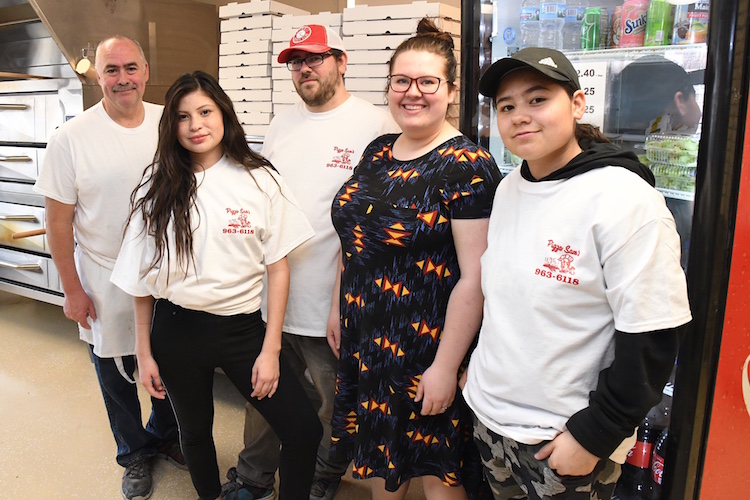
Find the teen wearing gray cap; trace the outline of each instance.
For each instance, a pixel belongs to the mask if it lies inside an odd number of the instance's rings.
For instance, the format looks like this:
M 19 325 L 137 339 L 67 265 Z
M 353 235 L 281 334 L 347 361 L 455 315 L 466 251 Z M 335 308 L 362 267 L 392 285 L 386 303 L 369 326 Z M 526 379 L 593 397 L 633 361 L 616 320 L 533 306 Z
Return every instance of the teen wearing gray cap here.
M 497 189 L 489 225 L 487 249 L 482 258 L 483 321 L 477 347 L 469 365 L 463 395 L 479 421 L 474 433 L 496 499 L 521 498 L 610 498 L 626 454 L 634 442 L 634 429 L 659 399 L 672 367 L 683 326 L 691 320 L 684 275 L 679 262 L 679 239 L 662 195 L 653 188 L 653 177 L 632 153 L 624 153 L 588 126 L 577 123 L 584 115 L 585 101 L 575 69 L 561 52 L 531 47 L 493 64 L 480 80 L 479 91 L 494 100 L 499 132 L 506 147 L 525 161 L 507 176 Z

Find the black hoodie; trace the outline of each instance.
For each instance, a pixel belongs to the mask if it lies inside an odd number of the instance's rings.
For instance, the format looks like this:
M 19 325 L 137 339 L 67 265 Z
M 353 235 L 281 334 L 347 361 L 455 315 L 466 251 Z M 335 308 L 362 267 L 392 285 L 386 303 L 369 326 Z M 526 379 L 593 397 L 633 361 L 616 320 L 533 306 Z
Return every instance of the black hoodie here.
M 679 345 L 680 338 L 687 328 L 683 326 L 671 329 L 650 332 L 632 333 L 615 330 L 615 356 L 612 365 L 600 372 L 596 390 L 590 393 L 588 406 L 570 417 L 566 426 L 576 440 L 591 453 L 603 459 L 609 457 L 624 439 L 628 438 L 643 419 L 649 410 L 660 401 L 662 390 L 670 375 Z M 521 176 L 531 182 L 539 182 L 568 179 L 598 168 L 613 166 L 623 167 L 635 173 L 652 186 L 656 184 L 652 172 L 638 160 L 635 154 L 610 143 L 594 143 L 585 140 L 581 145 L 584 150 L 562 168 L 541 179 L 534 179 L 525 160 L 521 167 Z
M 581 146 L 583 151 L 562 168 L 541 179 L 534 179 L 525 160 L 521 167 L 521 174 L 523 178 L 531 182 L 537 182 L 567 179 L 586 172 L 599 168 L 611 166 L 617 166 L 625 168 L 637 174 L 652 186 L 655 186 L 655 179 L 648 167 L 641 163 L 633 152 L 622 150 L 619 146 L 609 143 L 597 143 L 583 140 Z

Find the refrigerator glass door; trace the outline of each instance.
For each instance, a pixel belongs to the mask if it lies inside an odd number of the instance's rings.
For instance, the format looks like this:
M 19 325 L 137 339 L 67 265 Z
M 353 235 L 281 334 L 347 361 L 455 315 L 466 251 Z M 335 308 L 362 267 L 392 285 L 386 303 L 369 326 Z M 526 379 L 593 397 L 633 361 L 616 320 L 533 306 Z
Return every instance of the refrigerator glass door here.
M 682 242 L 682 263 L 686 266 L 695 187 L 698 145 L 700 139 L 707 47 L 705 43 L 625 47 L 613 47 L 612 26 L 621 24 L 615 19 L 622 10 L 622 2 L 615 0 L 598 0 L 592 3 L 583 0 L 579 3 L 569 3 L 568 8 L 581 7 L 586 14 L 581 24 L 595 25 L 598 19 L 599 48 L 588 50 L 563 50 L 578 71 L 581 86 L 586 98 L 586 113 L 582 121 L 598 126 L 610 140 L 635 153 L 654 172 L 657 187 L 664 195 L 675 217 Z M 480 75 L 494 60 L 512 55 L 521 48 L 522 39 L 520 30 L 521 0 L 498 0 L 483 3 L 484 10 L 492 6 L 492 19 L 480 16 Z M 522 160 L 505 148 L 497 130 L 495 110 L 490 99 L 479 96 L 478 124 L 479 142 L 489 149 L 504 174 L 519 166 Z M 666 30 L 665 40 L 670 41 L 674 31 L 678 38 L 686 33 L 678 30 Z M 564 30 L 578 24 L 568 16 Z

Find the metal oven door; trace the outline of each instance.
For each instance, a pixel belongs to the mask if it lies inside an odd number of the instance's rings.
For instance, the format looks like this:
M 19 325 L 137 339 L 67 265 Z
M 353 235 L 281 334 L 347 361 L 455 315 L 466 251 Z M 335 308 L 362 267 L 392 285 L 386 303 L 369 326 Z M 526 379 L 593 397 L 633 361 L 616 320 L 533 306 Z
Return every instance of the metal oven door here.
M 46 239 L 43 232 L 44 228 L 45 214 L 44 208 L 0 202 L 0 246 L 11 247 L 29 251 L 49 254 Z
M 46 143 L 49 134 L 64 121 L 64 115 L 57 93 L 49 94 L 41 93 L 37 94 L 0 94 L 0 135 L 3 141 L 12 142 L 39 143 Z
M 37 177 L 39 172 L 39 167 L 42 163 L 45 150 L 41 148 L 28 147 L 0 146 L 0 179 L 33 183 Z
M 53 290 L 59 293 L 61 292 L 60 281 L 50 257 L 38 256 L 3 248 L 0 248 L 0 280 L 4 281 L 7 280 L 17 284 L 30 286 L 38 289 Z

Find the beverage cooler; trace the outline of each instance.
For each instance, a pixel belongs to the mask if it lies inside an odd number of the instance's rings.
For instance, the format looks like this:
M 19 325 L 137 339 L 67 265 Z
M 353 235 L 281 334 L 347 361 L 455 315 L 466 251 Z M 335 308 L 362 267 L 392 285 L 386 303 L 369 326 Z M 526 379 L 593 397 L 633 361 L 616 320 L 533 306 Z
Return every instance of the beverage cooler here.
M 661 403 L 654 408 L 639 429 L 639 442 L 630 454 L 615 494 L 622 499 L 725 499 L 750 497 L 750 459 L 745 451 L 750 448 L 750 321 L 746 320 L 750 299 L 748 244 L 750 240 L 750 152 L 746 128 L 749 91 L 748 0 L 649 0 L 526 0 L 462 1 L 462 54 L 461 131 L 490 151 L 504 174 L 520 165 L 521 160 L 506 150 L 497 131 L 495 110 L 477 90 L 479 76 L 496 60 L 527 46 L 543 46 L 563 50 L 577 69 L 587 105 L 583 121 L 598 126 L 611 141 L 636 153 L 655 175 L 656 185 L 674 216 L 681 241 L 683 268 L 686 272 L 693 316 Z

